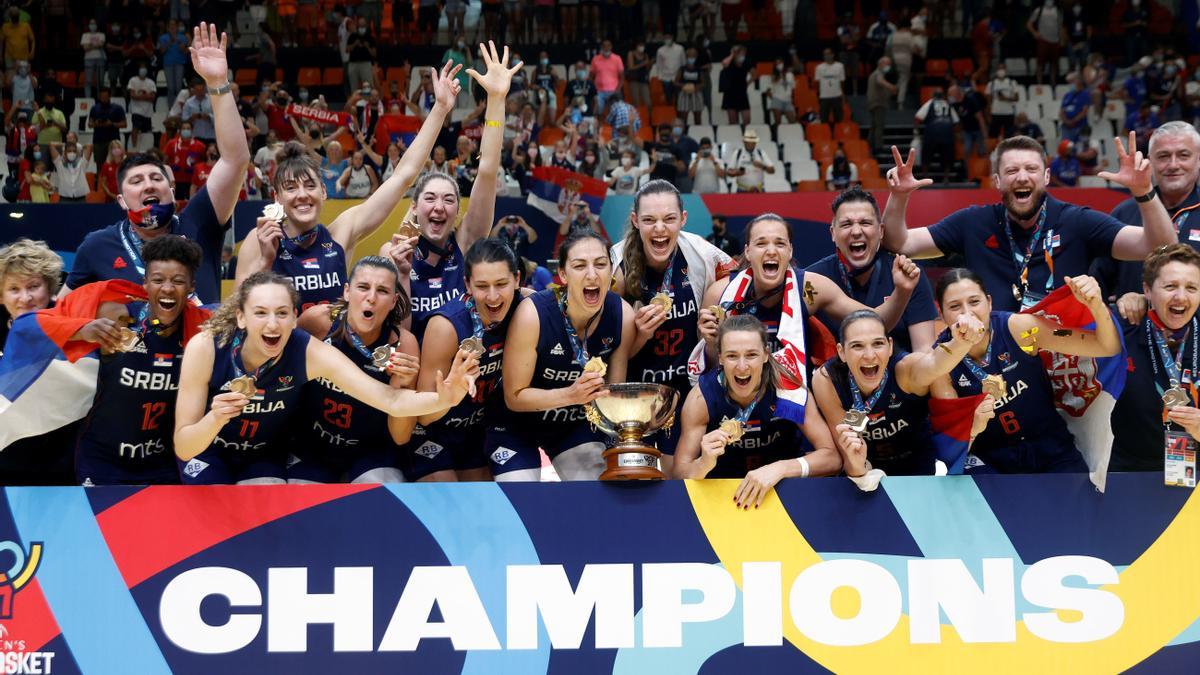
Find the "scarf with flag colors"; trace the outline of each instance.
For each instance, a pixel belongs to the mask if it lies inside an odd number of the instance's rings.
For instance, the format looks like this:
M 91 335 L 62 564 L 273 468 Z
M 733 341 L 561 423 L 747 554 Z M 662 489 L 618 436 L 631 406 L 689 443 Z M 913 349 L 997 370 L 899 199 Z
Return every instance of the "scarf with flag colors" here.
M 541 211 L 557 223 L 570 215 L 569 207 L 572 203 L 580 201 L 587 203 L 592 214 L 599 215 L 607 192 L 607 186 L 605 182 L 589 176 L 558 167 L 548 166 L 534 167 L 531 178 L 527 203 Z
M 23 315 L 13 322 L 0 362 L 0 450 L 19 439 L 47 433 L 84 417 L 90 408 L 95 394 L 100 345 L 70 338 L 94 319 L 102 304 L 108 302 L 127 303 L 147 300 L 147 294 L 142 286 L 120 279 L 87 284 L 73 291 L 52 308 Z M 200 324 L 209 317 L 209 311 L 185 302 L 182 316 L 183 344 L 200 330 Z

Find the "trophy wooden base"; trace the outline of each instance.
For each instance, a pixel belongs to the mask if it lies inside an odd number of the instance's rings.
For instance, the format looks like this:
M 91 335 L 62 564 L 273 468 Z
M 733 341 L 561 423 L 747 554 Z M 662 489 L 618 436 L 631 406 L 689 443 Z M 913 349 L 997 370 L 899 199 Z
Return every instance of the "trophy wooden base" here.
M 608 448 L 602 455 L 606 461 L 607 468 L 600 476 L 601 481 L 661 480 L 665 479 L 665 475 L 658 467 L 662 453 L 653 447 L 642 445 L 623 445 Z

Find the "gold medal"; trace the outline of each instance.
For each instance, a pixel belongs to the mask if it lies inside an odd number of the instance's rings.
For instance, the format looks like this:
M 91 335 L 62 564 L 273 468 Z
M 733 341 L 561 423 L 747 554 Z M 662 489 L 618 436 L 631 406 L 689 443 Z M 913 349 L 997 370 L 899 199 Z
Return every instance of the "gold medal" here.
M 724 321 L 728 313 L 726 309 L 719 305 L 713 305 L 707 308 L 707 309 L 715 315 L 718 325 Z
M 1189 399 L 1186 392 L 1181 388 L 1176 386 L 1165 391 L 1162 397 L 1164 409 L 1168 410 L 1179 407 L 1186 407 L 1189 403 Z
M 382 369 L 386 367 L 390 360 L 392 355 L 396 349 L 390 345 L 383 345 L 374 349 L 371 356 L 373 365 L 378 368 Z
M 476 336 L 471 336 L 460 341 L 459 349 L 465 351 L 471 352 L 478 356 L 482 356 L 485 351 L 485 347 L 481 339 Z
M 251 398 L 257 394 L 257 388 L 255 378 L 248 375 L 243 375 L 228 382 L 225 387 L 231 392 L 242 394 L 248 398 Z
M 588 359 L 583 369 L 585 373 L 594 372 L 602 376 L 605 376 L 607 371 L 607 365 L 599 356 Z
M 669 314 L 673 304 L 672 298 L 666 292 L 659 292 L 653 297 L 652 297 L 648 304 L 662 307 L 664 314 Z
M 127 352 L 133 349 L 139 341 L 140 337 L 137 333 L 130 329 L 122 326 L 119 330 L 120 337 L 118 345 L 116 349 L 121 352 Z
M 718 428 L 728 436 L 731 443 L 735 443 L 741 440 L 745 432 L 744 425 L 740 420 L 724 417 L 720 423 Z
M 398 234 L 402 237 L 407 239 L 410 238 L 417 237 L 421 234 L 418 226 L 410 220 L 405 220 L 400 225 L 398 229 Z
M 842 423 L 850 427 L 855 432 L 860 434 L 864 432 L 868 424 L 868 416 L 864 411 L 852 410 L 846 410 Z
M 989 395 L 998 401 L 1002 400 L 1006 397 L 1007 391 L 1007 386 L 1005 381 L 1002 376 L 996 374 L 986 375 L 981 384 L 982 391 L 985 395 Z

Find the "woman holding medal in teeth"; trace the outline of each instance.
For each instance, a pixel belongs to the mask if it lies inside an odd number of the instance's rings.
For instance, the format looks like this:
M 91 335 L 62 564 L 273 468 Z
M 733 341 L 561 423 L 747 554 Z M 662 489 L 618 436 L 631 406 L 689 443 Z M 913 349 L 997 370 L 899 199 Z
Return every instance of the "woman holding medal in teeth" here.
M 406 479 L 401 469 L 401 453 L 411 434 L 415 418 L 395 418 L 356 399 L 324 378 L 305 384 L 301 400 L 302 416 L 296 427 L 291 455 L 288 460 L 287 475 L 288 483 L 381 483 L 402 482 Z M 309 307 L 298 320 L 299 328 L 337 349 L 371 378 L 397 389 L 413 389 L 419 368 L 419 347 L 415 337 L 401 326 L 409 311 L 408 298 L 401 284 L 401 273 L 390 260 L 376 255 L 361 258 L 351 271 L 340 302 Z M 450 372 L 450 362 L 441 370 Z
M 821 412 L 815 405 L 805 407 L 802 425 L 778 415 L 780 379 L 768 349 L 768 336 L 764 326 L 755 316 L 734 315 L 722 322 L 717 337 L 720 368 L 701 375 L 685 401 L 674 470 L 676 478 L 743 478 L 733 497 L 740 508 L 758 507 L 771 489 L 783 478 L 832 475 L 841 468 L 842 462 Z M 814 450 L 801 456 L 801 431 Z
M 606 241 L 593 230 L 575 230 L 565 240 L 559 250 L 559 273 L 565 286 L 535 293 L 520 303 L 508 328 L 501 375 L 506 406 L 513 414 L 493 430 L 497 443 L 490 457 L 497 480 L 540 480 L 539 446 L 545 450 L 562 480 L 597 479 L 605 467 L 601 454 L 606 446 L 601 435 L 586 419 L 583 406 L 606 393 L 605 384 L 625 381 L 630 348 L 637 337 L 632 308 L 610 289 L 613 272 Z
M 991 297 L 985 293 L 982 279 L 971 270 L 960 268 L 949 270 L 938 282 L 934 292 L 943 322 L 953 327 L 964 314 L 972 315 L 983 327 L 983 337 L 973 345 L 945 379 L 958 396 L 970 396 L 986 391 L 993 393 L 995 416 L 982 432 L 973 437 L 966 472 L 1017 473 L 1088 472 L 1087 465 L 1062 417 L 1055 410 L 1050 380 L 1038 352 L 1042 350 L 1064 354 L 1091 357 L 1109 357 L 1121 351 L 1121 340 L 1097 282 L 1089 276 L 1067 277 L 1065 281 L 1075 299 L 1089 309 L 1097 327 L 1093 330 L 1069 328 L 1039 315 L 992 311 Z M 939 338 L 939 350 L 951 342 L 946 331 Z
M 295 327 L 298 295 L 288 279 L 270 272 L 258 272 L 248 277 L 205 325 L 205 331 L 193 338 L 185 348 L 176 410 L 175 451 L 184 484 L 276 484 L 285 482 L 287 450 L 305 382 L 321 377 L 354 398 L 395 417 L 411 417 L 451 407 L 465 395 L 477 364 L 476 356 L 461 351 L 435 394 L 392 388 L 364 372 L 336 348 Z
M 842 453 L 845 473 L 864 490 L 872 490 L 883 475 L 934 475 L 935 459 L 929 419 L 928 397 L 953 398 L 958 396 L 944 376 L 960 363 L 970 348 L 984 338 L 983 324 L 971 314 L 960 315 L 950 329 L 951 338 L 932 351 L 911 353 L 896 348 L 877 314 L 871 311 L 855 311 L 844 319 L 839 329 L 838 358 L 827 362 L 813 376 L 813 394 Z M 992 399 L 986 396 L 977 409 L 975 433 L 980 431 L 992 415 Z
M 476 241 L 489 235 L 494 223 L 495 202 L 504 132 L 505 106 L 512 78 L 524 65 L 520 62 L 508 66 L 509 51 L 507 46 L 500 55 L 490 40 L 486 46 L 481 44 L 479 50 L 487 71 L 482 75 L 473 69 L 466 71 L 487 94 L 477 174 L 472 187 L 468 207 L 458 225 L 460 195 L 456 178 L 442 172 L 428 172 L 421 176 L 413 191 L 413 221 L 402 224 L 401 231 L 382 247 L 380 254 L 399 262 L 415 250 L 410 285 L 412 305 L 412 329 L 418 340 L 422 339 L 427 319 L 443 305 L 463 295 L 466 289 L 463 254 Z M 423 160 L 430 155 L 428 148 L 415 153 L 411 145 L 403 157 L 415 156 Z
M 517 468 L 517 463 L 492 461 L 499 441 L 490 429 L 503 424 L 506 411 L 501 384 L 502 364 L 508 327 L 520 301 L 532 292 L 519 289 L 519 262 L 513 250 L 502 240 L 487 237 L 472 244 L 465 257 L 467 295 L 443 305 L 427 321 L 418 390 L 435 391 L 437 370 L 447 371 L 458 348 L 479 353 L 479 376 L 471 393 L 452 409 L 421 417 L 407 458 L 406 473 L 412 480 L 469 481 L 491 480 Z
M 300 310 L 304 311 L 316 304 L 332 303 L 341 299 L 346 281 L 347 261 L 353 259 L 356 245 L 377 230 L 403 197 L 420 171 L 435 142 L 445 117 L 452 109 L 460 88 L 456 76 L 461 67 L 448 63 L 433 77 L 436 102 L 394 173 L 367 199 L 343 212 L 327 227 L 320 223 L 322 205 L 328 197 L 321 176 L 319 157 L 297 142 L 288 142 L 278 154 L 276 170 L 271 179 L 277 201 L 267 206 L 252 235 L 245 238 L 239 251 L 236 278 L 239 285 L 253 272 L 270 270 L 291 279 L 300 296 Z

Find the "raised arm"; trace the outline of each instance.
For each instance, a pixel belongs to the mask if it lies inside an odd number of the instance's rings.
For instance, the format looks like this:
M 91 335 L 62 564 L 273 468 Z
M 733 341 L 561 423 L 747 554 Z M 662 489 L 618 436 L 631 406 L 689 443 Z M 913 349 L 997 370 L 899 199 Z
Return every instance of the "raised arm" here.
M 435 103 L 429 114 L 424 120 L 417 135 L 402 156 L 393 174 L 367 200 L 345 211 L 332 222 L 329 228 L 333 236 L 346 249 L 348 259 L 355 245 L 378 228 L 401 200 L 423 168 L 426 159 L 430 156 L 445 118 L 453 108 L 460 86 L 455 78 L 462 66 L 447 62 L 438 73 L 433 71 Z
M 1025 349 L 1041 350 L 1085 357 L 1106 357 L 1116 355 L 1121 349 L 1120 338 L 1098 283 L 1090 275 L 1064 278 L 1076 299 L 1087 306 L 1096 323 L 1096 330 L 1072 329 L 1038 315 L 1024 314 L 1012 314 L 1007 325 L 1014 340 Z
M 494 219 L 495 200 L 499 176 L 501 148 L 503 141 L 506 99 L 513 75 L 523 67 L 522 61 L 508 67 L 509 48 L 505 45 L 502 55 L 498 54 L 494 42 L 490 41 L 485 45 L 480 44 L 480 52 L 487 70 L 482 75 L 474 69 L 468 69 L 467 73 L 487 92 L 487 102 L 480 145 L 480 156 L 477 174 L 471 191 L 469 205 L 456 235 L 459 250 L 468 250 L 475 240 L 486 237 Z
M 1147 200 L 1138 202 L 1143 227 L 1127 226 L 1119 230 L 1113 242 L 1112 257 L 1122 260 L 1140 261 L 1160 246 L 1176 243 L 1178 239 L 1173 223 L 1154 187 L 1150 162 L 1137 149 L 1135 131 L 1130 131 L 1128 152 L 1119 137 L 1114 139 L 1119 159 L 1119 170 L 1116 174 L 1106 171 L 1096 174 L 1102 178 L 1115 182 L 1129 189 L 1135 198 L 1151 197 Z
M 892 152 L 896 165 L 886 173 L 890 192 L 882 215 L 883 225 L 883 248 L 913 258 L 937 257 L 941 255 L 926 227 L 909 231 L 906 219 L 906 212 L 909 198 L 914 191 L 933 183 L 932 179 L 916 179 L 912 172 L 916 162 L 915 151 L 910 148 L 906 162 L 896 146 L 892 146 Z
M 808 306 L 811 313 L 823 312 L 835 321 L 840 321 L 854 311 L 866 309 L 875 311 L 883 321 L 887 330 L 892 330 L 897 324 L 902 316 L 920 275 L 919 270 L 914 263 L 903 256 L 897 256 L 894 261 L 892 272 L 896 290 L 877 308 L 868 307 L 847 295 L 840 287 L 826 276 L 812 272 L 803 272 L 803 281 L 802 297 Z
M 911 393 L 922 394 L 940 377 L 947 375 L 958 365 L 967 354 L 972 346 L 976 344 L 984 337 L 985 327 L 972 315 L 964 314 L 950 328 L 951 340 L 940 343 L 929 351 L 914 352 L 900 361 L 896 367 L 897 382 L 902 389 Z
M 219 159 L 212 169 L 206 186 L 218 223 L 227 223 L 232 216 L 250 158 L 246 137 L 233 95 L 228 89 L 222 94 L 212 94 L 214 90 L 229 87 L 227 53 L 228 36 L 222 33 L 218 39 L 217 27 L 202 22 L 195 30 L 190 50 L 193 68 L 206 81 L 213 113 L 213 122 Z

